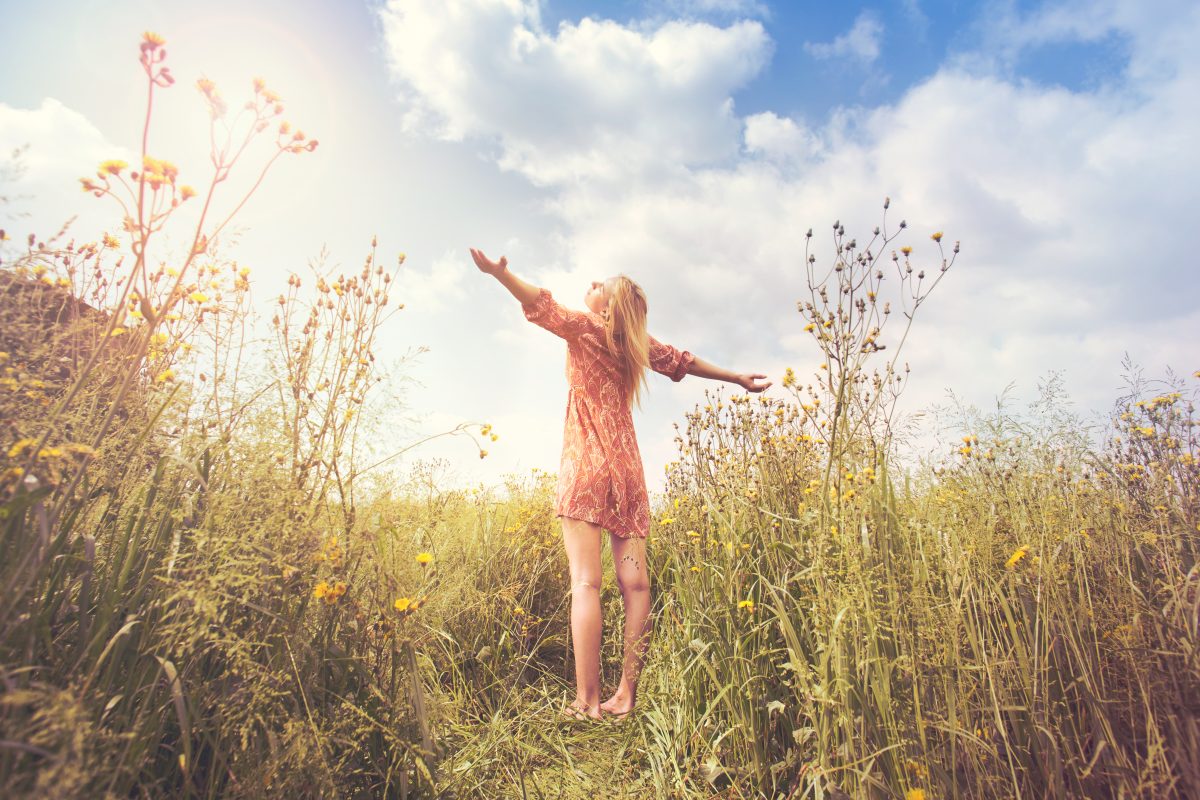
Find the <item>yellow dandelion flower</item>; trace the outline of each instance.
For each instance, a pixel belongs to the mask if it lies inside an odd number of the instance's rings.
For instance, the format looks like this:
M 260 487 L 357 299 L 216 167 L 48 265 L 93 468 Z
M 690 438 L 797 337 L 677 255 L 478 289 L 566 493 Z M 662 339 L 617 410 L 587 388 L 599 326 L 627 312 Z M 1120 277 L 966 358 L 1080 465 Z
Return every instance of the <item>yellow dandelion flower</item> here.
M 931 234 L 931 239 L 936 242 L 940 242 L 943 235 L 941 231 Z
M 926 796 L 924 790 L 919 788 L 915 788 L 906 792 L 905 796 L 905 800 L 925 800 Z
M 189 300 L 195 303 L 204 303 L 209 299 L 207 295 L 199 291 L 194 291 L 189 296 Z
M 701 571 L 701 567 L 693 565 L 690 569 L 694 572 L 699 572 Z
M 23 451 L 36 443 L 38 439 L 30 438 L 24 438 L 19 440 L 10 447 L 7 454 L 9 458 L 14 458 L 19 456 Z
M 905 246 L 901 248 L 901 252 L 906 256 L 910 255 L 912 251 L 912 246 Z
M 1028 546 L 1021 546 L 1013 553 L 1005 563 L 1005 567 L 1008 569 L 1014 569 L 1021 560 L 1027 556 L 1028 552 Z
M 422 552 L 417 554 L 415 558 L 417 562 L 423 565 L 430 563 L 433 559 L 432 554 L 428 552 Z
M 326 597 L 330 590 L 330 586 L 326 581 L 322 580 L 314 587 L 313 596 L 319 599 Z
M 668 525 L 674 523 L 674 519 L 670 517 L 665 517 L 660 520 L 660 524 L 664 525 Z
M 143 38 L 142 43 L 144 48 L 152 50 L 165 44 L 165 39 L 156 33 L 149 31 L 145 31 L 143 34 Z
M 396 611 L 403 612 L 410 610 L 412 599 L 408 597 L 400 597 L 393 604 Z
M 195 189 L 189 185 L 184 185 L 180 187 L 180 195 L 183 200 L 187 200 L 196 195 Z
M 695 538 L 699 538 L 703 535 L 694 530 L 688 530 L 685 535 Z
M 488 451 L 484 449 L 481 449 L 479 455 L 480 458 L 482 459 L 486 457 L 488 453 Z
M 103 236 L 103 246 L 112 249 L 116 248 L 120 246 L 120 240 L 106 232 Z
M 755 606 L 754 601 L 750 599 L 746 599 L 738 602 L 738 609 L 745 609 L 749 613 L 753 613 Z
M 100 172 L 118 176 L 122 170 L 128 167 L 127 162 L 117 159 L 112 159 L 102 162 L 99 168 Z
M 155 378 L 155 383 L 160 383 L 174 380 L 175 374 L 171 368 L 168 368 L 159 373 Z

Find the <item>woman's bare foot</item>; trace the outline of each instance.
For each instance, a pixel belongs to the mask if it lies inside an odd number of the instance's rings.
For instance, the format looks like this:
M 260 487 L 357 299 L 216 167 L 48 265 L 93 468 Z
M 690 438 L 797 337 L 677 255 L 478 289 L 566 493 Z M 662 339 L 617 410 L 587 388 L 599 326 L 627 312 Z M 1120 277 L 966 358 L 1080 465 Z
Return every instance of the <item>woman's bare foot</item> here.
M 602 718 L 602 714 L 599 707 L 591 707 L 579 699 L 577 699 L 560 711 L 561 716 L 572 719 L 592 719 L 596 720 Z
M 628 688 L 625 684 L 621 684 L 609 699 L 600 704 L 600 709 L 609 714 L 620 717 L 627 715 L 633 709 L 635 702 L 635 691 Z

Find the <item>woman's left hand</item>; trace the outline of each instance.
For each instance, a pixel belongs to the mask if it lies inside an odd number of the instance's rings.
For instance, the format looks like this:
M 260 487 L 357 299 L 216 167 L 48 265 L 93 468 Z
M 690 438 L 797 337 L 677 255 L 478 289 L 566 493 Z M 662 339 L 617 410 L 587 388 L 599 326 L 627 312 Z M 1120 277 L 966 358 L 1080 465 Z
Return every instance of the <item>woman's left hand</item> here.
M 469 250 L 476 265 L 480 271 L 493 276 L 497 275 L 505 269 L 507 265 L 507 260 L 505 256 L 501 256 L 499 262 L 494 262 L 488 259 L 481 251 L 471 247 Z

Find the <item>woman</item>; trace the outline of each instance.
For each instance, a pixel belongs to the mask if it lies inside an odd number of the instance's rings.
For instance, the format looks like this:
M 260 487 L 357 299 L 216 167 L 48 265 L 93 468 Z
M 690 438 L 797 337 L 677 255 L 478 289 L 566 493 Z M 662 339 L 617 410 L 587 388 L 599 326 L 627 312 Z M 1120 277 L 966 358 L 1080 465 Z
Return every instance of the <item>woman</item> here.
M 470 252 L 479 270 L 497 278 L 521 303 L 526 318 L 567 341 L 566 375 L 569 389 L 555 510 L 562 523 L 572 589 L 571 626 L 576 668 L 577 698 L 561 713 L 573 718 L 602 718 L 602 711 L 621 718 L 632 710 L 649 635 L 650 592 L 645 557 L 650 511 L 644 475 L 631 414 L 631 402 L 639 402 L 646 366 L 679 382 L 685 374 L 733 382 L 752 392 L 761 392 L 772 384 L 754 382 L 764 374 L 734 374 L 650 337 L 646 329 L 647 302 L 642 288 L 623 274 L 592 285 L 585 296 L 586 312 L 565 308 L 554 300 L 549 290 L 526 283 L 508 270 L 505 256 L 495 263 L 474 247 Z M 618 688 L 608 700 L 600 702 L 601 599 L 601 529 L 609 530 L 615 570 L 625 609 L 623 673 Z

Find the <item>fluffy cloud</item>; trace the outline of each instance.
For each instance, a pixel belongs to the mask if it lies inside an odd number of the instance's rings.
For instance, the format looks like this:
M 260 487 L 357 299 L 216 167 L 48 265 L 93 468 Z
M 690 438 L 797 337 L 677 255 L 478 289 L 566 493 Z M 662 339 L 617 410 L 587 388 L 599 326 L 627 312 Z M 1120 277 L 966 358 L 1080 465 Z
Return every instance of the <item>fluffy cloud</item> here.
M 884 26 L 877 16 L 867 10 L 858 15 L 850 30 L 827 43 L 804 43 L 804 49 L 815 58 L 823 60 L 830 59 L 849 59 L 865 65 L 873 63 L 879 57 L 881 40 L 884 30 Z
M 780 163 L 801 162 L 812 159 L 819 154 L 821 145 L 819 139 L 804 126 L 789 118 L 781 118 L 772 112 L 768 111 L 745 117 L 744 143 L 746 151 Z
M 78 178 L 92 175 L 102 161 L 117 157 L 136 164 L 137 158 L 129 151 L 113 144 L 85 117 L 53 98 L 46 98 L 37 109 L 14 108 L 0 101 L 0 150 L 6 157 L 19 147 L 22 151 L 15 165 L 12 185 L 0 187 L 0 193 L 10 198 L 6 206 L 0 206 L 0 213 L 10 219 L 0 223 L 14 237 L 32 232 L 44 239 L 52 234 L 73 215 L 79 216 L 70 229 L 80 231 L 81 237 L 94 239 L 103 225 L 111 226 L 113 214 L 108 205 L 81 191 Z M 31 231 L 25 228 L 25 219 L 36 221 L 39 228 Z M 46 225 L 55 226 L 54 230 L 46 229 Z
M 449 4 L 435 0 L 391 0 L 380 11 L 391 69 L 411 110 L 406 124 L 454 141 L 472 135 L 499 144 L 498 162 L 540 184 L 625 178 L 659 170 L 719 161 L 737 155 L 741 125 L 732 110 L 731 94 L 761 70 L 770 53 L 770 42 L 758 21 L 741 21 L 723 29 L 703 22 L 669 22 L 647 33 L 606 20 L 584 19 L 577 24 L 563 24 L 554 35 L 542 30 L 535 2 L 466 0 Z

